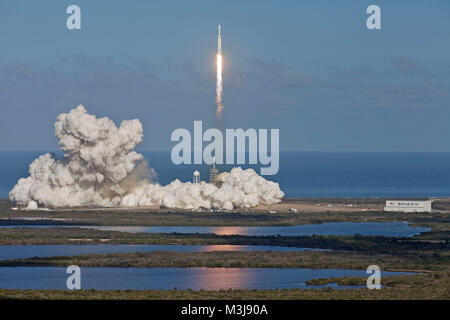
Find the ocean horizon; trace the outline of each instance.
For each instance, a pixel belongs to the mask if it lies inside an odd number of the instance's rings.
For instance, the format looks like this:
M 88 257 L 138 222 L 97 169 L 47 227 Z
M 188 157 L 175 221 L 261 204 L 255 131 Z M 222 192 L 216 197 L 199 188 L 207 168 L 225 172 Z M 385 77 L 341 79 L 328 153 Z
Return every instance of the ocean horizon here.
M 280 156 L 280 165 L 278 174 L 264 178 L 279 183 L 287 198 L 407 198 L 450 197 L 450 152 L 333 152 L 299 151 L 281 151 Z M 201 165 L 175 165 L 171 162 L 170 151 L 137 151 L 143 154 L 149 165 L 157 174 L 157 181 L 164 186 L 177 178 L 183 182 L 192 181 L 193 170 L 198 170 L 202 181 L 209 181 L 209 166 L 205 164 Z M 34 159 L 49 151 L 0 151 L 0 198 L 8 198 L 9 192 L 20 178 L 27 177 L 29 165 Z M 236 166 L 255 169 L 259 174 L 260 165 L 216 165 L 220 171 L 227 171 Z M 60 151 L 52 152 L 59 158 L 64 154 Z

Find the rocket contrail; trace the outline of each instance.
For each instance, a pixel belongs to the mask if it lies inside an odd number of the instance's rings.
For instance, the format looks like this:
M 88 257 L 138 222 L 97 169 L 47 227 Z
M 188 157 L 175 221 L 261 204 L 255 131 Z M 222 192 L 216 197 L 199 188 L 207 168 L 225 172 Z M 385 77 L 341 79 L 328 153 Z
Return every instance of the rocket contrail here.
M 223 93 L 222 80 L 222 63 L 221 42 L 221 27 L 222 26 L 218 25 L 218 43 L 217 64 L 217 70 L 216 91 L 216 104 L 217 106 L 216 113 L 219 118 L 221 117 L 223 109 L 222 97 Z

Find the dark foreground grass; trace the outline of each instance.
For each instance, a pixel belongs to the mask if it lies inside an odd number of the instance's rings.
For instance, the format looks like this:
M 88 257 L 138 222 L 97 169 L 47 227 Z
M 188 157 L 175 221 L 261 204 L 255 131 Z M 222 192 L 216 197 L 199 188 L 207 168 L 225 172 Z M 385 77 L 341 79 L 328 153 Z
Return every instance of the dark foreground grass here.
M 201 290 L 197 291 L 191 290 L 77 290 L 73 291 L 63 290 L 8 290 L 0 289 L 0 299 L 21 299 L 40 300 L 44 299 L 53 300 L 63 299 L 68 300 L 181 300 L 187 299 L 192 300 L 270 300 L 388 300 L 421 300 L 425 299 L 442 300 L 450 300 L 449 271 L 445 272 L 437 272 L 430 274 L 422 274 L 411 276 L 403 276 L 382 278 L 382 290 L 370 290 L 366 288 L 356 289 L 334 290 L 330 288 L 316 289 L 252 290 L 225 290 L 211 291 Z

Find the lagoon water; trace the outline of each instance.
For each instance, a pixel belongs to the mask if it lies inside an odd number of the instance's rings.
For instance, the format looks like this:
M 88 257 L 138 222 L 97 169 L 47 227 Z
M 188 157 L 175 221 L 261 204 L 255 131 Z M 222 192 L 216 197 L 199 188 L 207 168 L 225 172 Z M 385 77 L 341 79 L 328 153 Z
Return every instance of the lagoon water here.
M 430 228 L 414 227 L 405 222 L 335 222 L 329 223 L 307 225 L 285 226 L 182 226 L 87 226 L 35 225 L 12 225 L 0 226 L 0 228 L 56 228 L 75 227 L 107 231 L 114 231 L 134 233 L 173 233 L 190 234 L 194 233 L 205 234 L 230 235 L 261 236 L 301 236 L 322 235 L 326 236 L 330 235 L 353 236 L 357 234 L 361 235 L 370 236 L 408 237 L 420 234 L 422 232 L 430 231 Z
M 150 289 L 191 289 L 195 290 L 243 289 L 267 289 L 312 288 L 306 285 L 305 281 L 316 278 L 322 278 L 352 276 L 368 276 L 365 270 L 329 269 L 277 268 L 98 268 L 82 267 L 81 272 L 81 289 L 135 289 L 139 290 Z M 66 289 L 67 276 L 65 267 L 0 267 L 0 288 L 11 289 Z M 408 274 L 399 272 L 382 272 L 382 276 Z M 337 287 L 344 289 L 349 287 Z
M 279 183 L 287 197 L 312 198 L 335 198 L 352 197 L 356 198 L 371 197 L 405 198 L 424 197 L 450 197 L 450 153 L 431 152 L 427 153 L 397 152 L 280 152 L 279 174 L 266 177 Z M 46 151 L 0 151 L 0 198 L 7 198 L 9 193 L 19 178 L 28 176 L 28 166 L 38 156 Z M 170 152 L 141 152 L 158 174 L 158 181 L 163 185 L 167 184 L 177 178 L 183 181 L 191 181 L 193 170 L 199 170 L 203 181 L 209 177 L 209 167 L 205 165 L 174 165 L 171 161 Z M 218 165 L 219 170 L 230 170 L 231 165 Z M 254 166 L 241 166 L 245 168 L 254 167 L 259 173 L 259 168 Z M 56 152 L 56 156 L 62 156 L 62 152 Z
M 353 236 L 357 234 L 371 236 L 407 237 L 431 230 L 429 228 L 413 227 L 404 222 L 360 222 L 356 223 L 348 222 L 336 222 L 334 223 L 328 223 L 307 225 L 285 226 L 260 226 L 256 227 L 250 226 L 151 226 L 80 226 L 83 228 L 88 228 L 107 231 L 117 231 L 135 233 L 196 233 L 207 234 L 211 233 L 219 235 L 235 235 L 258 236 L 271 236 L 275 235 L 290 236 L 330 235 Z
M 100 254 L 123 253 L 163 251 L 190 252 L 234 251 L 271 251 L 284 252 L 293 251 L 316 250 L 324 251 L 324 249 L 298 248 L 294 247 L 265 246 L 249 245 L 127 245 L 105 244 L 85 244 L 81 245 L 6 245 L 0 247 L 0 260 L 15 259 L 35 257 L 68 256 L 91 254 Z
M 285 226 L 202 226 L 86 226 L 36 225 L 12 225 L 0 226 L 0 228 L 56 228 L 75 227 L 107 231 L 114 231 L 134 233 L 173 233 L 190 234 L 194 233 L 205 234 L 230 235 L 261 236 L 292 236 L 331 235 L 352 236 L 356 235 L 398 237 L 408 237 L 420 234 L 422 232 L 430 231 L 430 228 L 412 227 L 406 222 L 336 222 L 334 223 L 328 223 L 307 225 Z

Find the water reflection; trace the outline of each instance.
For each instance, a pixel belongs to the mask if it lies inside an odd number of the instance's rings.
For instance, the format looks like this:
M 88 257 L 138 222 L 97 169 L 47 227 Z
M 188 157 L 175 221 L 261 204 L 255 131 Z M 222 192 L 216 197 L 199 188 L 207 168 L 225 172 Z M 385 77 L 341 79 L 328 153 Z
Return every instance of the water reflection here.
M 135 289 L 139 290 L 148 289 L 189 289 L 197 290 L 244 289 L 309 288 L 305 283 L 308 279 L 350 276 L 367 276 L 365 270 L 331 269 L 312 269 L 290 268 L 281 269 L 271 268 L 152 268 L 95 268 L 83 267 L 82 272 L 81 284 L 83 289 L 100 289 L 104 290 L 119 289 Z M 0 288 L 11 289 L 66 289 L 67 276 L 65 267 L 1 267 L 0 272 Z M 398 272 L 383 272 L 383 276 L 407 274 Z
M 80 226 L 83 228 L 87 228 L 108 231 L 118 231 L 136 233 L 199 233 L 204 234 L 213 233 L 219 235 L 236 235 L 259 236 L 271 236 L 275 235 L 290 236 L 327 235 L 334 235 L 353 236 L 357 234 L 363 235 L 374 236 L 408 237 L 429 231 L 429 228 L 413 227 L 409 226 L 407 222 L 336 222 L 334 223 L 328 223 L 309 225 L 283 226 L 186 226 L 149 226 L 145 227 L 139 226 Z
M 206 290 L 213 290 L 235 288 L 250 288 L 257 282 L 256 275 L 248 270 L 236 268 L 196 268 L 195 272 L 191 272 L 192 277 L 190 280 L 195 289 L 202 288 Z

